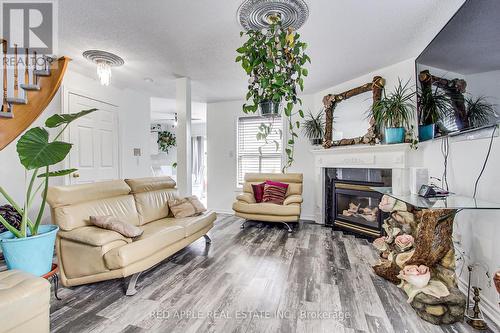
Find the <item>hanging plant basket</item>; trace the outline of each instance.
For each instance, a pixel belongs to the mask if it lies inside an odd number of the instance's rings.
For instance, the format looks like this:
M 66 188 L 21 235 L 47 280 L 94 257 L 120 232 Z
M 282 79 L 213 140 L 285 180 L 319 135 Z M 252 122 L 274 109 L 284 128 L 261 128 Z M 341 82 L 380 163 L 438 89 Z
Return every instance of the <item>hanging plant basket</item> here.
M 240 63 L 248 77 L 248 88 L 243 109 L 243 113 L 252 114 L 260 111 L 260 115 L 266 117 L 279 116 L 282 112 L 287 123 L 288 133 L 285 150 L 287 157 L 283 167 L 283 172 L 294 162 L 294 147 L 295 141 L 298 136 L 296 132 L 300 126 L 300 122 L 293 117 L 297 116 L 304 119 L 304 113 L 301 109 L 302 102 L 298 95 L 304 88 L 304 78 L 308 75 L 308 71 L 305 67 L 306 63 L 310 63 L 310 57 L 304 52 L 308 45 L 300 39 L 300 35 L 289 27 L 284 27 L 277 16 L 272 21 L 267 29 L 246 31 L 239 34 L 247 39 L 243 45 L 236 50 L 238 54 L 235 61 Z
M 259 104 L 260 108 L 260 112 L 261 116 L 266 117 L 274 117 L 279 116 L 281 115 L 280 104 L 273 101 L 263 101 Z

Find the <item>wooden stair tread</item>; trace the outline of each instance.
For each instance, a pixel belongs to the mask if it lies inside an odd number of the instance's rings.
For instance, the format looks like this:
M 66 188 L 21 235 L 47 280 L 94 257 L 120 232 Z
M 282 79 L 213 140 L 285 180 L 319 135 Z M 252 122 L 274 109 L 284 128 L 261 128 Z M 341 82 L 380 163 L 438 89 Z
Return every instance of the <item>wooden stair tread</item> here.
M 9 103 L 12 104 L 23 105 L 28 104 L 28 103 L 27 99 L 13 97 L 9 97 L 5 100 Z
M 40 90 L 40 86 L 38 84 L 34 85 L 36 84 L 22 84 L 20 85 L 21 89 L 34 91 L 38 91 Z
M 0 118 L 4 118 L 11 119 L 13 118 L 13 113 L 11 112 L 0 112 Z
M 35 70 L 34 73 L 37 77 L 38 76 L 46 77 L 51 75 L 50 70 Z

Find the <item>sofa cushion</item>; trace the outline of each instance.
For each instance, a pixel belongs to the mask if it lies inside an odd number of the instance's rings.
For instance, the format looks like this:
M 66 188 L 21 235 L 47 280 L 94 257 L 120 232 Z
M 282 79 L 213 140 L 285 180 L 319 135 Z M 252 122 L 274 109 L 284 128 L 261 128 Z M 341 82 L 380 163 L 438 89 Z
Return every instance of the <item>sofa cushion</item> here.
M 123 241 L 124 243 L 128 243 L 133 242 L 131 238 L 124 237 L 124 236 L 114 231 L 104 229 L 94 226 L 87 226 L 68 231 L 59 231 L 58 236 L 62 238 L 81 243 L 93 246 L 97 246 L 100 247 L 115 241 Z
M 100 228 L 114 231 L 126 237 L 133 238 L 139 237 L 143 232 L 143 230 L 137 227 L 130 224 L 126 223 L 115 217 L 111 216 L 91 216 L 90 219 L 91 223 Z
M 262 183 L 258 184 L 251 184 L 252 188 L 255 201 L 255 202 L 259 203 L 262 202 L 264 191 L 264 189 L 265 183 Z
M 175 221 L 178 225 L 182 225 L 185 229 L 185 236 L 187 237 L 193 234 L 207 226 L 213 223 L 216 219 L 216 213 L 212 211 L 207 211 L 200 215 L 192 217 L 180 218 L 168 218 L 167 220 Z
M 285 206 L 268 203 L 260 203 L 250 204 L 240 201 L 238 201 L 233 204 L 233 210 L 244 213 L 253 214 L 257 214 L 279 216 L 300 216 L 300 205 L 298 204 L 285 205 Z
M 67 206 L 57 207 L 53 209 L 53 221 L 63 230 L 69 231 L 80 227 L 92 225 L 89 218 L 91 216 L 98 216 L 111 215 L 127 223 L 134 225 L 139 225 L 139 214 L 138 214 L 134 198 L 132 195 L 124 195 L 115 197 L 84 202 Z
M 177 190 L 174 188 L 170 188 L 166 189 L 160 189 L 148 192 L 143 192 L 134 194 L 135 199 L 138 213 L 139 213 L 140 225 L 146 224 L 150 222 L 165 218 L 169 215 L 168 201 L 173 199 L 178 196 Z
M 269 203 L 273 203 L 279 205 L 283 205 L 283 203 L 285 199 L 285 195 L 287 190 L 287 185 L 286 187 L 279 185 L 274 185 L 268 184 L 266 183 L 264 190 L 263 202 Z
M 176 182 L 172 178 L 168 177 L 146 177 L 148 178 L 126 179 L 125 178 L 125 182 L 129 185 L 131 189 L 134 194 L 138 193 L 155 191 L 161 189 L 172 189 L 176 187 Z
M 49 187 L 47 194 L 47 203 L 53 208 L 80 203 L 102 199 L 126 195 L 130 193 L 131 189 L 123 180 L 114 180 L 112 181 L 100 182 L 96 183 L 62 186 L 57 186 Z
M 196 196 L 192 196 L 184 198 L 169 200 L 168 205 L 173 214 L 175 218 L 182 218 L 196 216 L 206 211 L 206 209 Z
M 164 248 L 186 237 L 185 227 L 178 223 L 173 219 L 162 219 L 140 226 L 145 231 L 140 237 L 133 242 L 123 246 L 111 250 L 104 255 L 106 266 L 110 269 L 117 269 L 122 268 L 147 257 Z

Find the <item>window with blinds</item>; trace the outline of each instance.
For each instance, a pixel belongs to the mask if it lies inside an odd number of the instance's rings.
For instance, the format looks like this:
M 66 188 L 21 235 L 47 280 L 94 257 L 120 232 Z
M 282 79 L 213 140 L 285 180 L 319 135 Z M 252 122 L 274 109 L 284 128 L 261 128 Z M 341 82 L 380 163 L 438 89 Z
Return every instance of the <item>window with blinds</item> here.
M 238 185 L 242 185 L 244 181 L 244 175 L 247 173 L 277 173 L 281 172 L 282 162 L 282 156 L 281 152 L 282 148 L 282 121 L 281 117 L 270 118 L 254 117 L 242 117 L 238 119 L 237 134 L 238 138 L 237 153 L 237 177 Z M 270 132 L 266 140 L 257 140 L 257 135 L 262 124 L 266 126 L 270 126 Z

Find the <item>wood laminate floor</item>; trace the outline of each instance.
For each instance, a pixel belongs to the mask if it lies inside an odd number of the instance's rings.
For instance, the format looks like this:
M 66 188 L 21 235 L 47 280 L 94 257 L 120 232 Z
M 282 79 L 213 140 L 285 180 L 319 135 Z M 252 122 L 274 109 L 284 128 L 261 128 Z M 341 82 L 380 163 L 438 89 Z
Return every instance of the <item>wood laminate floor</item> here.
M 138 285 L 139 292 L 133 297 L 124 296 L 122 281 L 116 280 L 71 288 L 61 288 L 59 295 L 64 300 L 51 302 L 51 327 L 53 332 L 187 332 L 346 332 L 351 333 L 374 332 L 386 333 L 415 332 L 473 332 L 472 328 L 463 323 L 439 327 L 421 320 L 407 303 L 404 293 L 393 285 L 373 274 L 370 266 L 377 260 L 375 252 L 369 243 L 315 224 L 302 223 L 295 233 L 289 235 L 281 226 L 249 223 L 244 231 L 239 228 L 242 220 L 230 215 L 219 215 L 216 225 L 209 233 L 213 241 L 208 247 L 202 238 L 141 276 Z

